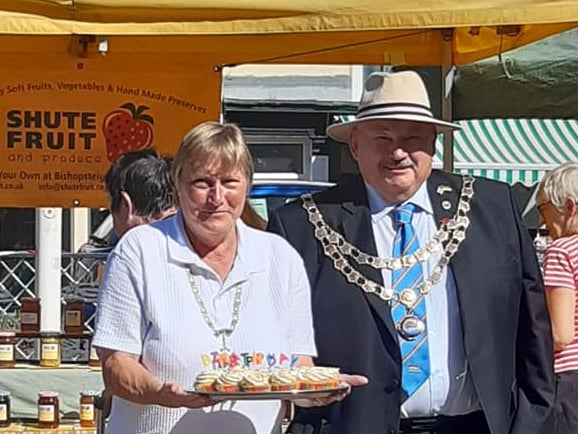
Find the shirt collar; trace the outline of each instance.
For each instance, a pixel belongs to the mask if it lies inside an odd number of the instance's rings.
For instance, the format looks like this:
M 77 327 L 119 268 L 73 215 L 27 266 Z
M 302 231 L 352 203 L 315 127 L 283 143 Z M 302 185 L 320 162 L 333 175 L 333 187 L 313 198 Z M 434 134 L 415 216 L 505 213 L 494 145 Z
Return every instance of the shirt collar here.
M 383 198 L 375 188 L 365 182 L 370 210 L 373 222 L 377 222 L 387 215 L 399 204 L 390 202 Z M 417 206 L 421 210 L 433 216 L 433 209 L 427 189 L 427 183 L 422 183 L 413 196 L 403 203 L 411 203 Z
M 169 260 L 184 265 L 189 265 L 193 264 L 202 268 L 207 268 L 206 264 L 198 255 L 192 246 L 186 233 L 184 225 L 183 215 L 181 211 L 163 222 L 167 224 L 167 248 Z M 237 237 L 237 249 L 234 266 L 239 265 L 244 272 L 249 274 L 259 272 L 265 270 L 265 262 L 254 250 L 251 246 L 251 230 L 239 218 L 236 223 Z

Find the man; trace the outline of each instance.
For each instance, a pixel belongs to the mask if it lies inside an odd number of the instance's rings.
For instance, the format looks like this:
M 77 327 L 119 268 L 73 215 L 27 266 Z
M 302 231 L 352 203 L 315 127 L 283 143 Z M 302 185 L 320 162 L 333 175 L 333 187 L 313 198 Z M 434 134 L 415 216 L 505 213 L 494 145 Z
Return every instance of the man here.
M 122 154 L 111 166 L 105 176 L 105 183 L 109 199 L 115 235 L 119 238 L 128 230 L 136 226 L 165 218 L 175 213 L 175 196 L 171 170 L 171 160 L 160 156 L 151 148 Z
M 102 238 L 93 236 L 79 248 L 79 253 L 108 253 L 114 246 L 115 242 L 130 229 L 138 225 L 166 218 L 176 212 L 171 169 L 171 160 L 160 156 L 152 148 L 125 153 L 111 164 L 105 176 L 105 184 L 108 194 L 114 232 L 109 243 L 108 236 Z M 77 280 L 92 285 L 95 281 L 99 282 L 104 266 L 93 267 L 94 259 L 89 257 L 82 260 L 82 265 L 77 270 Z M 90 317 L 94 312 L 94 305 L 86 303 L 85 317 Z M 93 273 L 86 272 L 93 269 Z
M 314 410 L 298 409 L 289 432 L 335 434 L 415 433 L 458 434 L 548 434 L 552 430 L 551 413 L 554 397 L 552 342 L 542 282 L 529 233 L 523 226 L 507 184 L 431 170 L 437 133 L 458 126 L 433 118 L 425 85 L 415 72 L 373 73 L 366 82 L 356 120 L 328 127 L 330 137 L 349 143 L 351 153 L 358 164 L 360 175 L 321 193 L 287 205 L 271 213 L 269 229 L 287 238 L 304 257 L 312 289 L 312 301 L 319 365 L 339 366 L 343 370 L 368 376 L 369 385 L 355 389 L 345 402 Z

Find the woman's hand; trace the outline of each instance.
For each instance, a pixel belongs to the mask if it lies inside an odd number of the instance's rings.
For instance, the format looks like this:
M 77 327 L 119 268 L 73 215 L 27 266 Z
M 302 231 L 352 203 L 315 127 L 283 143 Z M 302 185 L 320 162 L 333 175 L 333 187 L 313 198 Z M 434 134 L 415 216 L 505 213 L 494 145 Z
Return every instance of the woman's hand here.
M 195 409 L 213 405 L 217 402 L 211 400 L 204 396 L 197 395 L 184 392 L 181 386 L 178 383 L 171 382 L 167 383 L 164 383 L 158 394 L 158 403 L 162 406 L 176 408 L 183 407 Z
M 350 394 L 352 387 L 362 386 L 368 384 L 368 380 L 365 376 L 355 375 L 341 374 L 341 384 L 345 383 L 348 387 L 336 394 L 326 398 L 299 399 L 292 402 L 296 405 L 303 408 L 316 407 L 329 405 L 329 404 L 340 401 Z

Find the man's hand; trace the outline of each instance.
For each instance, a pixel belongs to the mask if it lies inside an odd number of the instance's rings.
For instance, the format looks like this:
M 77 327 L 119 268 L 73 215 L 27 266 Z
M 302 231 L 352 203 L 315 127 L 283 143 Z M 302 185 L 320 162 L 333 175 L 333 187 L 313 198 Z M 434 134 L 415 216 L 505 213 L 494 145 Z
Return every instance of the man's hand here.
M 329 405 L 329 404 L 340 401 L 350 394 L 351 388 L 365 385 L 369 382 L 366 377 L 359 375 L 355 375 L 341 374 L 341 384 L 345 383 L 348 387 L 336 394 L 326 398 L 300 399 L 294 400 L 293 403 L 298 406 L 306 408 L 309 407 L 316 407 Z

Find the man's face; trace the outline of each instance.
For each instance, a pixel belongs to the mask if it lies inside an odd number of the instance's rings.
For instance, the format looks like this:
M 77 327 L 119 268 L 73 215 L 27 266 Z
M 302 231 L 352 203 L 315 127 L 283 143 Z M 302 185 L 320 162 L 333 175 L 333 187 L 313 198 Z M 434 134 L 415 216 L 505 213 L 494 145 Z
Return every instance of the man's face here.
M 378 191 L 383 198 L 390 202 L 397 203 L 403 202 L 414 194 L 431 173 L 432 165 L 432 158 L 435 148 L 435 129 L 432 125 L 418 122 L 390 120 L 373 120 L 360 123 L 352 131 L 350 137 L 350 150 L 359 167 L 360 172 L 366 182 Z

